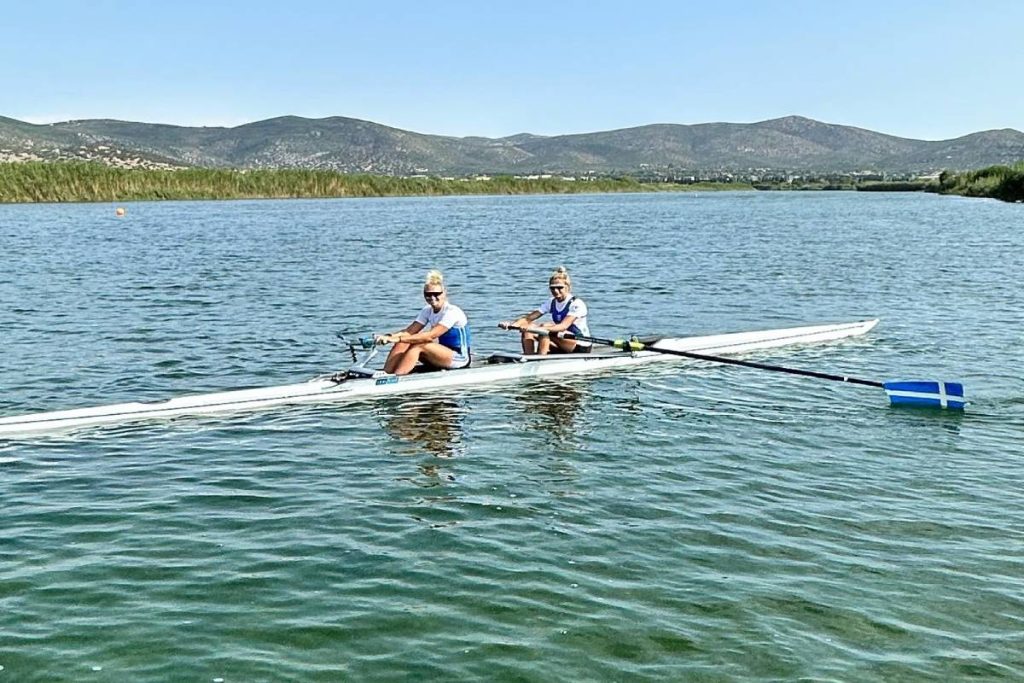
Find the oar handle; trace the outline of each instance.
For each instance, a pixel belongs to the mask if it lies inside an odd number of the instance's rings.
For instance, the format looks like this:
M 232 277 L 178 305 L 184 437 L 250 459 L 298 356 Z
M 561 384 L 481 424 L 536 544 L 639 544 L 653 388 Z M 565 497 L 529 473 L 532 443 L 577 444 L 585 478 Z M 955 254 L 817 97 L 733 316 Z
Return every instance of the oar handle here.
M 531 333 L 543 337 L 557 337 L 572 340 L 588 342 L 600 345 L 612 346 L 623 350 L 634 351 L 644 350 L 647 346 L 640 342 L 632 340 L 613 340 L 596 338 L 579 335 L 568 331 L 554 331 L 542 328 L 530 327 L 524 328 L 517 328 L 506 322 L 500 322 L 497 327 L 507 330 L 513 330 Z M 656 351 L 659 349 L 651 349 Z
M 560 336 L 564 333 L 553 333 L 549 330 L 535 327 L 519 328 L 506 321 L 501 321 L 497 326 L 501 329 L 511 331 L 528 332 L 542 337 L 555 336 Z

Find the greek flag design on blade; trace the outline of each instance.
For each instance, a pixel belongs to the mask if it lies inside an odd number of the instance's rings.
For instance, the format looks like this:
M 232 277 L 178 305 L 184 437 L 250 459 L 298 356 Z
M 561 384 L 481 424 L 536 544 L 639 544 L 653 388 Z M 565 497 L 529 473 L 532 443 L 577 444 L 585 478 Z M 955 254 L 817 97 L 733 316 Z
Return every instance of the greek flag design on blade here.
M 956 410 L 963 410 L 966 404 L 963 385 L 959 383 L 938 381 L 892 381 L 884 383 L 884 389 L 889 397 L 892 404 L 938 407 Z

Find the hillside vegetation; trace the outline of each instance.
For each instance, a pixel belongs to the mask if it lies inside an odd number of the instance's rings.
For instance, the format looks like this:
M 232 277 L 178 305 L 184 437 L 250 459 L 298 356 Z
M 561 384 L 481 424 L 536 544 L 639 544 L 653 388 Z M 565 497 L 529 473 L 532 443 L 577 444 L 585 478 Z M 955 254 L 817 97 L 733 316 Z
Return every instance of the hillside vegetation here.
M 984 131 L 945 141 L 916 140 L 794 116 L 752 123 L 655 124 L 617 130 L 552 136 L 521 134 L 502 138 L 456 137 L 423 134 L 347 117 L 315 119 L 287 116 L 231 127 L 191 127 L 97 119 L 38 125 L 0 117 L 0 161 L 98 161 L 119 167 L 156 169 L 174 167 L 261 169 L 299 169 L 400 176 L 542 175 L 547 174 L 585 177 L 626 175 L 655 179 L 728 179 L 732 174 L 757 183 L 776 173 L 919 174 L 937 173 L 943 169 L 970 170 L 1024 159 L 1024 133 L 1010 129 Z

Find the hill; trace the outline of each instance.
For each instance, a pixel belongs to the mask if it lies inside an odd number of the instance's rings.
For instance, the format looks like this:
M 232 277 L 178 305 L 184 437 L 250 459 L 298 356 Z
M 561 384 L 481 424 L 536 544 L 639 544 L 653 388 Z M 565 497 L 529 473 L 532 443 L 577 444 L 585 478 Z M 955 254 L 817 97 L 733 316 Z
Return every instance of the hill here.
M 0 161 L 51 160 L 95 160 L 121 167 L 165 168 L 182 167 L 254 169 L 298 168 L 387 175 L 557 174 L 586 175 L 661 173 L 675 174 L 776 172 L 787 173 L 935 173 L 942 170 L 963 171 L 1024 160 L 1024 133 L 1011 129 L 984 131 L 945 141 L 916 140 L 794 116 L 754 123 L 656 124 L 617 130 L 558 136 L 518 135 L 501 138 L 430 136 L 344 116 L 315 119 L 287 116 L 231 127 L 189 127 L 98 119 L 38 125 L 0 117 Z

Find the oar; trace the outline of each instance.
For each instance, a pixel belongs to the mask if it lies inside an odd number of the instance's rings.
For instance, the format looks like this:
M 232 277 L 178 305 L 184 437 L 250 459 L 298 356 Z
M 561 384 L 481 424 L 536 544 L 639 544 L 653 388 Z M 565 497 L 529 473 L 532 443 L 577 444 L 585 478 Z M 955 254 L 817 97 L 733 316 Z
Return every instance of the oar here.
M 629 340 L 620 339 L 612 340 L 579 335 L 564 332 L 559 334 L 564 338 L 612 347 L 628 351 L 650 351 L 693 359 L 786 373 L 795 375 L 881 388 L 886 392 L 891 404 L 937 407 L 954 410 L 964 410 L 966 401 L 962 383 L 931 380 L 907 380 L 883 382 L 749 361 L 694 352 L 665 349 L 633 339 Z M 527 331 L 542 335 L 551 334 L 547 330 L 531 328 Z

